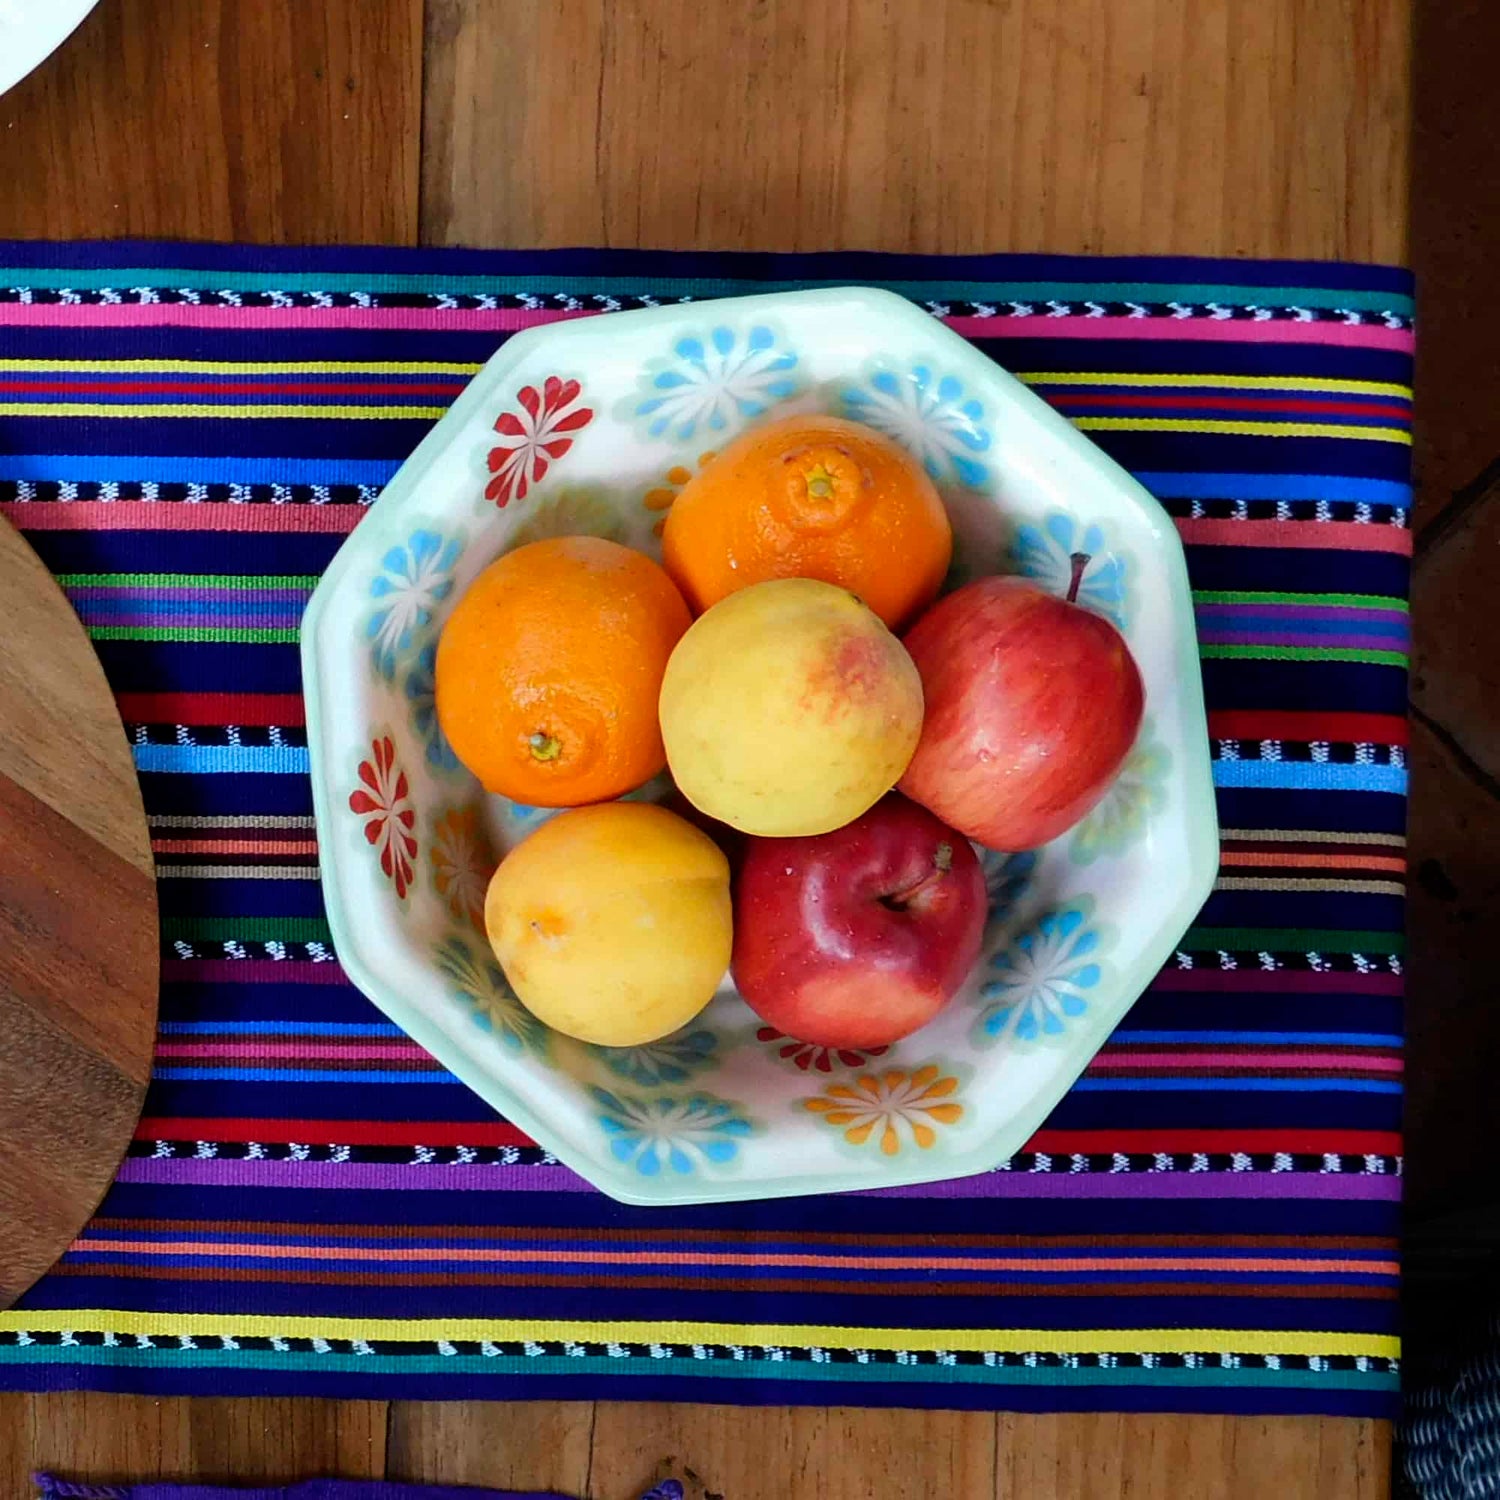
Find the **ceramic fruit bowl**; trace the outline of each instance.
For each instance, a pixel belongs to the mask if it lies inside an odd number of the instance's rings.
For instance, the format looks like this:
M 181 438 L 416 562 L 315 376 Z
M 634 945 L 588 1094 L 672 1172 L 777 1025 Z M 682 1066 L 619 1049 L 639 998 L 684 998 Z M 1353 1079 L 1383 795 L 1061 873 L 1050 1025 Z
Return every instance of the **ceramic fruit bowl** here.
M 1071 425 L 959 337 L 896 295 L 856 289 L 754 296 L 560 322 L 508 340 L 414 453 L 332 562 L 308 607 L 302 637 L 312 771 L 327 916 L 345 972 L 383 1011 L 496 1109 L 598 1188 L 627 1203 L 680 1204 L 888 1187 L 986 1172 L 1019 1149 L 1078 1076 L 1170 953 L 1212 888 L 1218 844 L 1191 597 L 1178 535 L 1157 502 Z M 955 526 L 954 583 L 994 572 L 1017 572 L 1064 593 L 1076 552 L 1090 556 L 1078 600 L 1122 627 L 1146 682 L 1146 720 L 1139 742 L 1104 801 L 1071 832 L 1034 854 L 985 853 L 990 905 L 983 955 L 961 993 L 930 1025 L 887 1050 L 829 1052 L 768 1031 L 726 981 L 707 1011 L 677 1035 L 629 1050 L 598 1049 L 549 1032 L 520 1005 L 485 943 L 480 916 L 487 878 L 499 856 L 550 814 L 485 794 L 444 743 L 433 708 L 433 651 L 447 614 L 474 576 L 502 551 L 554 534 L 605 535 L 658 557 L 661 523 L 676 491 L 707 456 L 748 423 L 793 409 L 845 414 L 890 433 L 920 459 L 941 490 Z M 633 795 L 663 796 L 664 780 Z

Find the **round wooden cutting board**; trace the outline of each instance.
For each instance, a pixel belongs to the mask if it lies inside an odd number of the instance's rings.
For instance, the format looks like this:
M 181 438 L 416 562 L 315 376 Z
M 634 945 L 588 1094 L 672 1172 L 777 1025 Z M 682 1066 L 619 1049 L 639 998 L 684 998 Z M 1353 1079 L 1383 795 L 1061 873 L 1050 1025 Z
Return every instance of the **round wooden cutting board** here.
M 0 520 L 0 1309 L 8 1306 L 60 1256 L 96 1208 L 128 1146 L 149 1080 L 156 1018 L 159 966 L 156 892 L 149 835 L 131 756 L 115 703 L 83 627 L 43 564 L 9 525 Z

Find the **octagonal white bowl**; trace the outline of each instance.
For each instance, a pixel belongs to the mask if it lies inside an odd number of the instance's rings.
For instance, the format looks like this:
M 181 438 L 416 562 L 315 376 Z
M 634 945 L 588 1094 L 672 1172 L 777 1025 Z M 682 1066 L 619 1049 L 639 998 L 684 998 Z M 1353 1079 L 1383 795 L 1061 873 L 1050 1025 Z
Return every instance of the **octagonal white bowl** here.
M 302 648 L 315 805 L 328 921 L 346 973 L 387 1015 L 487 1101 L 601 1190 L 631 1203 L 676 1204 L 897 1186 L 988 1171 L 1019 1149 L 1078 1076 L 1170 953 L 1213 886 L 1218 842 L 1191 596 L 1177 532 L 1155 500 L 1072 426 L 966 342 L 898 297 L 866 289 L 751 296 L 561 322 L 511 338 L 412 455 L 330 565 L 303 619 Z M 503 551 L 546 535 L 603 534 L 659 556 L 658 530 L 675 492 L 704 457 L 749 423 L 790 409 L 841 413 L 885 429 L 923 460 L 955 523 L 954 582 L 993 572 L 1021 572 L 1062 593 L 1075 551 L 1091 555 L 1079 600 L 1122 626 L 1146 681 L 1146 720 L 1139 743 L 1104 802 L 1076 829 L 1035 854 L 983 853 L 992 901 L 982 960 L 960 994 L 931 1025 L 883 1053 L 829 1053 L 768 1032 L 726 981 L 709 1009 L 679 1034 L 648 1047 L 601 1050 L 549 1032 L 520 1006 L 486 946 L 478 911 L 494 861 L 549 814 L 486 795 L 442 741 L 431 700 L 434 645 L 449 610 L 476 573 Z

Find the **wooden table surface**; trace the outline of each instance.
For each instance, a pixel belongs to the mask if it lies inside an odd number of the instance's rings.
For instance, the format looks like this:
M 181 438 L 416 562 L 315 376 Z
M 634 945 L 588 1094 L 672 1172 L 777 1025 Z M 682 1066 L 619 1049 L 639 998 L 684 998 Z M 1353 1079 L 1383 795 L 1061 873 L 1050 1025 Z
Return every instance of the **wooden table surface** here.
M 105 0 L 65 49 L 0 102 L 0 236 L 146 236 L 520 246 L 575 243 L 730 248 L 1190 253 L 1403 260 L 1406 250 L 1410 0 L 545 0 Z M 1013 1496 L 1374 1497 L 1388 1493 L 1389 1431 L 1374 1422 L 1102 1415 L 1044 1416 L 628 1405 L 407 1404 L 138 1399 L 72 1394 L 0 1398 L 0 1495 L 23 1495 L 25 1470 L 46 1464 L 86 1478 L 189 1476 L 250 1479 L 320 1472 L 534 1486 L 623 1500 L 666 1463 L 689 1466 L 724 1499 Z

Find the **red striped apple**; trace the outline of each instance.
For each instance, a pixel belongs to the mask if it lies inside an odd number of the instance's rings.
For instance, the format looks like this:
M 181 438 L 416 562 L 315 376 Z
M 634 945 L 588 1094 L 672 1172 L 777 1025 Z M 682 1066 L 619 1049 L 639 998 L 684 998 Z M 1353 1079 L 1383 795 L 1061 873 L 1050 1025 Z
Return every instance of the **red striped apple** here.
M 1072 602 L 1088 558 L 1075 556 L 1073 588 L 1064 600 L 1018 577 L 986 577 L 945 596 L 918 620 L 903 640 L 922 678 L 925 708 L 923 732 L 898 788 L 954 828 L 990 848 L 1014 853 L 1051 841 L 1083 817 L 1102 796 L 1137 738 L 1143 711 L 1143 688 L 1139 671 L 1120 632 L 1109 620 Z
M 986 888 L 981 868 L 971 845 L 922 808 L 892 793 L 855 821 L 829 833 L 802 837 L 748 839 L 736 884 L 732 974 L 742 996 L 769 1025 L 798 1040 L 832 1048 L 867 1048 L 891 1044 L 928 1023 L 956 992 L 978 959 L 986 914 Z

